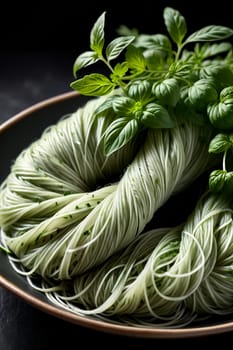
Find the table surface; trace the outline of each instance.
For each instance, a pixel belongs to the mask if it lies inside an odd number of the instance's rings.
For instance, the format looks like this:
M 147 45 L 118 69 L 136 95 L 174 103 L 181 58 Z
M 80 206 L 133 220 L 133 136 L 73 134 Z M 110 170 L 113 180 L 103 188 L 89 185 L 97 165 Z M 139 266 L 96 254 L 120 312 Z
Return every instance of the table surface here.
M 162 349 L 177 346 L 187 348 L 187 346 L 209 346 L 212 341 L 223 342 L 233 341 L 233 332 L 228 332 L 223 334 L 204 336 L 195 338 L 177 339 L 146 339 L 126 337 L 104 333 L 92 330 L 63 321 L 36 309 L 7 290 L 0 287 L 0 350 L 20 350 L 55 349 L 59 349 L 80 348 L 80 341 L 83 346 L 88 347 L 92 345 L 103 348 L 109 348 L 115 345 L 130 349 L 147 349 L 151 348 Z M 43 100 L 59 94 L 71 91 L 69 84 L 73 80 L 72 71 L 72 65 L 76 56 L 71 52 L 36 52 L 16 52 L 0 53 L 0 123 L 10 118 L 25 108 Z

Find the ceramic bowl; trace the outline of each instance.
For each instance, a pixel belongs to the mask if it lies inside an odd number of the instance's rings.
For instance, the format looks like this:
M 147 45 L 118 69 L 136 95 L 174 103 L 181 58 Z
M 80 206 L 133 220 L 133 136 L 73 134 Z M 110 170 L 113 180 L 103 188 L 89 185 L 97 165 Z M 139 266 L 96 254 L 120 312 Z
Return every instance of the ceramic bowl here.
M 116 324 L 91 317 L 86 317 L 74 314 L 55 305 L 46 299 L 45 295 L 31 288 L 24 277 L 16 273 L 12 268 L 5 253 L 0 250 L 0 284 L 1 286 L 33 306 L 49 314 L 72 323 L 103 332 L 134 337 L 153 338 L 180 338 L 195 337 L 203 335 L 208 335 L 227 332 L 233 330 L 233 315 L 229 315 L 224 317 L 214 317 L 205 322 L 183 328 L 173 329 L 164 329 L 153 327 L 142 328 Z M 86 102 L 88 98 L 81 96 L 75 92 L 69 92 L 51 98 L 36 104 L 16 115 L 0 126 L 1 171 L 0 174 L 0 182 L 2 182 L 9 172 L 12 162 L 22 150 L 34 140 L 38 138 L 46 127 L 55 123 L 63 116 L 74 111 Z

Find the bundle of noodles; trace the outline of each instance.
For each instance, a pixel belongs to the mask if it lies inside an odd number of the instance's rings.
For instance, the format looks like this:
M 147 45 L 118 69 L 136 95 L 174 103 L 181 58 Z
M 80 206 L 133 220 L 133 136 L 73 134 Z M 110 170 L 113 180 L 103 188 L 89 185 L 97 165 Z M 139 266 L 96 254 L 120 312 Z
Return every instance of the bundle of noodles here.
M 172 194 L 179 191 L 192 182 L 211 164 L 208 149 L 211 131 L 187 122 L 170 129 L 151 129 L 145 135 L 143 142 L 138 137 L 138 142 L 130 143 L 108 157 L 104 156 L 102 145 L 102 135 L 112 118 L 95 117 L 95 109 L 102 101 L 101 97 L 88 102 L 74 113 L 47 129 L 40 138 L 23 151 L 14 162 L 11 172 L 2 185 L 0 195 L 0 225 L 3 231 L 2 236 L 6 247 L 17 256 L 22 264 L 32 273 L 36 272 L 42 276 L 57 279 L 69 279 L 104 261 L 115 252 L 126 246 L 140 234 L 156 212 Z
M 214 314 L 222 315 L 231 313 L 233 309 L 233 215 L 232 204 L 225 197 L 206 194 L 198 202 L 195 209 L 184 224 L 171 228 L 159 228 L 143 233 L 119 254 L 115 254 L 100 266 L 73 279 L 72 283 L 64 283 L 58 289 L 47 293 L 48 297 L 55 303 L 73 312 L 86 315 L 93 315 L 121 323 L 142 326 L 148 325 L 176 327 L 186 325 L 199 317 L 204 318 Z
M 207 26 L 188 36 L 185 18 L 176 9 L 165 7 L 163 14 L 168 36 L 159 34 L 151 35 L 122 35 L 105 45 L 104 25 L 105 21 L 105 12 L 97 19 L 90 33 L 90 49 L 77 57 L 73 67 L 73 73 L 77 79 L 70 86 L 84 95 L 96 97 L 48 129 L 16 158 L 9 174 L 0 188 L 0 217 L 1 237 L 13 267 L 20 273 L 26 275 L 32 286 L 46 293 L 53 302 L 73 312 L 110 318 L 116 322 L 145 326 L 153 324 L 172 327 L 178 327 L 189 323 L 198 315 L 224 314 L 233 311 L 232 287 L 233 243 L 232 214 L 231 204 L 224 195 L 224 191 L 232 193 L 233 171 L 228 171 L 233 147 L 232 135 L 233 123 L 233 64 L 231 43 L 225 42 L 218 44 L 214 41 L 225 40 L 233 34 L 233 29 L 222 26 Z M 153 229 L 148 232 L 148 225 L 161 207 L 173 196 L 191 185 L 207 169 L 212 170 L 209 182 L 211 192 L 199 200 L 195 209 L 186 222 L 178 226 Z M 92 73 L 78 77 L 79 70 L 97 62 L 105 64 L 109 74 Z M 222 169 L 213 171 L 212 166 L 219 162 L 218 156 L 212 158 L 211 153 L 223 153 Z M 122 61 L 115 63 L 125 49 L 125 56 Z M 38 276 L 41 286 L 34 283 L 34 276 Z M 194 43 L 193 50 L 189 51 L 186 46 Z M 214 191 L 221 194 L 215 196 Z

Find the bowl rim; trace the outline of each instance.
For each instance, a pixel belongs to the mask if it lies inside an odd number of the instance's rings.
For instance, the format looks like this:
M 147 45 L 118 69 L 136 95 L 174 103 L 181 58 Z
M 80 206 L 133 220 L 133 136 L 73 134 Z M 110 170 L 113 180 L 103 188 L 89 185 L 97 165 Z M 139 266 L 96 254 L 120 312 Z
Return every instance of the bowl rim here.
M 5 131 L 10 127 L 14 125 L 14 124 L 27 117 L 32 113 L 41 109 L 45 108 L 49 106 L 69 99 L 72 98 L 80 96 L 80 95 L 81 94 L 76 91 L 70 91 L 72 92 L 67 92 L 56 95 L 43 100 L 33 104 L 31 106 L 27 107 L 18 113 L 14 115 L 2 123 L 0 125 L 0 133 Z
M 186 338 L 220 334 L 233 331 L 233 321 L 227 321 L 223 323 L 212 325 L 180 328 L 176 328 L 136 327 L 116 324 L 76 314 L 71 311 L 66 310 L 54 305 L 50 302 L 43 301 L 32 294 L 15 285 L 14 283 L 4 276 L 0 274 L 0 285 L 11 293 L 23 300 L 34 307 L 46 313 L 63 320 L 98 331 L 119 335 L 144 338 Z M 80 96 L 79 92 L 71 91 L 54 96 L 34 104 L 11 117 L 0 125 L 0 135 L 17 123 L 21 120 L 30 116 L 33 112 L 41 110 L 58 103 Z M 4 254 L 2 251 L 0 254 Z

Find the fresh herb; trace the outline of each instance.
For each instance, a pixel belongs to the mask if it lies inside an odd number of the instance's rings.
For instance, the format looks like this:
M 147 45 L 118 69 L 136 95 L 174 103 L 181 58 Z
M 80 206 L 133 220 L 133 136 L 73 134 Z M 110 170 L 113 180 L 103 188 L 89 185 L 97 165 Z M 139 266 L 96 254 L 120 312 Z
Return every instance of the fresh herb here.
M 104 31 L 106 11 L 102 13 L 95 23 L 90 34 L 90 50 L 79 55 L 73 64 L 73 73 L 76 79 L 71 84 L 72 88 L 87 96 L 106 96 L 105 100 L 96 111 L 96 115 L 107 116 L 112 115 L 113 119 L 103 135 L 103 143 L 105 154 L 110 155 L 138 136 L 140 132 L 148 128 L 172 128 L 183 122 L 190 121 L 200 126 L 205 125 L 213 129 L 213 135 L 223 132 L 231 132 L 233 128 L 233 52 L 231 43 L 225 40 L 233 35 L 233 29 L 224 26 L 216 25 L 206 26 L 189 35 L 186 20 L 179 11 L 170 7 L 165 7 L 163 13 L 164 22 L 168 35 L 162 34 L 147 35 L 138 33 L 136 29 L 131 30 L 125 26 L 120 27 L 120 36 L 106 44 Z M 79 71 L 97 62 L 104 63 L 110 74 L 93 73 L 78 77 Z M 219 181 L 229 182 L 229 172 L 226 176 L 218 172 L 212 173 L 210 179 L 210 189 L 219 188 Z M 214 153 L 215 143 L 219 141 L 218 137 L 214 137 L 210 146 L 210 152 Z
M 230 153 L 232 157 L 233 147 L 233 133 L 225 134 L 227 133 L 218 133 L 211 141 L 209 147 L 209 152 L 216 154 L 223 154 L 222 169 L 214 170 L 211 173 L 209 179 L 209 187 L 211 191 L 216 192 L 223 192 L 229 195 L 233 193 L 233 171 L 228 169 L 227 162 Z M 230 163 L 232 168 L 232 158 Z M 230 118 L 233 119 L 233 114 Z

